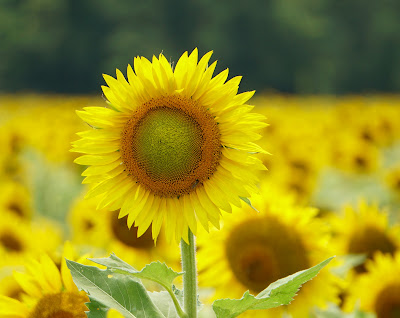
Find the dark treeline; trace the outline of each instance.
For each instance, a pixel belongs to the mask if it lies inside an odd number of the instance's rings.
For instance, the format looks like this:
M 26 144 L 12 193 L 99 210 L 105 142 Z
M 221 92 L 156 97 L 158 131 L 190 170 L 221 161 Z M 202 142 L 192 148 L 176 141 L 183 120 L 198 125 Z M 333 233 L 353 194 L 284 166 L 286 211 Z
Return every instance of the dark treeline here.
M 132 62 L 134 56 L 143 55 L 148 58 L 162 51 L 171 62 L 176 61 L 183 52 L 198 47 L 201 54 L 214 49 L 213 59 L 219 59 L 218 72 L 229 66 L 231 76 L 244 75 L 241 89 L 273 90 L 292 93 L 330 93 L 334 94 L 376 92 L 400 92 L 400 0 L 366 1 L 362 0 L 276 0 L 217 1 L 213 0 L 190 1 L 178 0 L 161 1 L 151 0 L 0 0 L 0 92 L 16 92 L 31 91 L 65 93 L 98 93 L 103 82 L 101 73 L 115 74 L 115 68 L 119 68 L 125 73 L 127 64 Z

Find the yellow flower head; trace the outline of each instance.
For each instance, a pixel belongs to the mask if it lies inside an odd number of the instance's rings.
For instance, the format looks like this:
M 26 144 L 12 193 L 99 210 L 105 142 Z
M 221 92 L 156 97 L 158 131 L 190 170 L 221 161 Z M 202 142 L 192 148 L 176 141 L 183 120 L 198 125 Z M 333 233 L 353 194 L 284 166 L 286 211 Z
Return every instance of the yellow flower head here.
M 353 132 L 345 132 L 339 133 L 333 139 L 338 138 L 334 142 L 332 154 L 332 164 L 337 167 L 346 171 L 357 173 L 369 173 L 376 172 L 380 167 L 380 155 L 379 148 L 375 145 L 355 137 Z
M 209 222 L 219 228 L 220 209 L 231 213 L 231 204 L 241 206 L 240 197 L 249 197 L 257 181 L 256 172 L 265 168 L 251 153 L 264 151 L 253 142 L 261 137 L 256 131 L 265 126 L 264 116 L 249 112 L 254 107 L 245 104 L 255 92 L 237 93 L 241 77 L 236 77 L 226 82 L 228 69 L 212 78 L 216 63 L 207 66 L 212 52 L 207 53 L 198 62 L 198 52 L 196 48 L 190 55 L 185 52 L 179 60 L 174 70 L 162 54 L 150 61 L 143 57 L 134 58 L 134 70 L 128 65 L 127 81 L 118 69 L 117 79 L 104 75 L 108 87 L 102 87 L 110 107 L 88 107 L 77 114 L 93 128 L 78 134 L 83 138 L 75 142 L 73 151 L 86 154 L 76 159 L 76 163 L 89 166 L 83 174 L 87 178 L 83 181 L 92 185 L 87 197 L 99 196 L 98 208 L 120 209 L 119 217 L 128 216 L 128 226 L 137 225 L 139 237 L 152 225 L 152 238 L 156 239 L 164 222 L 168 241 L 183 239 L 187 241 L 188 229 L 196 233 L 198 220 L 207 230 Z
M 137 227 L 128 228 L 126 224 L 126 217 L 118 218 L 118 211 L 96 210 L 97 201 L 93 198 L 86 200 L 79 199 L 74 205 L 69 216 L 72 229 L 72 241 L 77 244 L 94 246 L 105 250 L 109 253 L 113 252 L 121 258 L 138 269 L 142 268 L 147 264 L 153 261 L 163 261 L 168 263 L 170 267 L 176 268 L 180 272 L 180 257 L 178 248 L 171 248 L 171 245 L 166 243 L 165 237 L 161 232 L 156 245 L 154 244 L 150 227 L 142 236 L 137 237 Z M 100 213 L 103 217 L 97 217 Z M 174 267 L 173 263 L 177 264 Z
M 376 252 L 388 253 L 393 255 L 400 246 L 400 237 L 399 226 L 393 226 L 389 225 L 387 214 L 376 205 L 370 205 L 361 200 L 357 209 L 347 206 L 343 217 L 339 216 L 334 216 L 329 220 L 332 226 L 333 236 L 332 243 L 335 247 L 335 250 L 338 255 L 353 254 L 365 254 L 370 260 Z M 361 273 L 365 271 L 365 264 L 355 267 L 356 273 Z
M 377 253 L 373 260 L 368 260 L 366 264 L 367 272 L 360 275 L 357 278 L 350 286 L 349 291 L 349 295 L 345 304 L 345 310 L 352 311 L 356 304 L 359 304 L 361 310 L 375 313 L 378 318 L 384 318 L 399 317 L 400 311 L 400 253 L 398 252 L 393 255 Z
M 22 184 L 15 181 L 8 180 L 10 181 L 4 181 L 0 183 L 0 210 L 6 213 L 10 213 L 27 220 L 31 219 L 32 214 L 31 197 L 28 190 Z
M 61 232 L 60 228 L 57 228 L 54 223 L 46 222 L 44 219 L 39 222 L 28 223 L 17 216 L 0 210 L 1 219 L 0 226 L 0 257 L 5 264 L 14 265 L 24 264 L 26 255 L 33 255 L 37 253 L 51 253 L 61 243 Z
M 53 260 L 46 254 L 42 254 L 37 258 L 32 258 L 27 261 L 25 265 L 25 272 L 15 272 L 14 276 L 22 291 L 20 296 L 20 300 L 0 295 L 0 317 L 27 318 L 39 318 L 62 317 L 85 318 L 87 309 L 85 303 L 89 301 L 88 297 L 84 292 L 80 292 L 72 280 L 72 277 L 66 265 L 64 258 L 73 259 L 77 259 L 74 255 L 75 253 L 71 245 L 67 242 L 64 247 L 62 266 L 59 270 Z M 82 263 L 82 257 L 77 260 Z
M 0 267 L 0 295 L 1 295 L 20 300 L 21 296 L 23 292 L 22 288 L 19 285 L 12 274 L 13 270 L 17 269 L 16 268 L 15 266 L 5 266 L 1 264 Z
M 392 168 L 386 173 L 385 178 L 385 182 L 386 184 L 396 197 L 400 198 L 400 165 L 397 165 Z
M 253 203 L 260 213 L 245 208 L 225 218 L 222 231 L 216 231 L 204 236 L 200 235 L 198 239 L 198 247 L 199 283 L 204 286 L 210 286 L 216 289 L 215 298 L 240 298 L 247 289 L 255 296 L 273 282 L 301 270 L 308 268 L 333 255 L 329 250 L 328 241 L 329 236 L 328 229 L 320 219 L 315 218 L 316 210 L 312 208 L 296 206 L 288 197 L 280 195 L 275 191 L 263 189 L 261 197 L 253 199 Z M 304 285 L 299 294 L 286 309 L 295 317 L 306 317 L 310 309 L 314 306 L 323 306 L 327 301 L 336 302 L 336 293 L 335 280 L 329 272 L 323 270 L 318 277 Z M 279 317 L 285 311 L 284 307 L 279 307 L 273 310 L 249 312 L 249 317 Z

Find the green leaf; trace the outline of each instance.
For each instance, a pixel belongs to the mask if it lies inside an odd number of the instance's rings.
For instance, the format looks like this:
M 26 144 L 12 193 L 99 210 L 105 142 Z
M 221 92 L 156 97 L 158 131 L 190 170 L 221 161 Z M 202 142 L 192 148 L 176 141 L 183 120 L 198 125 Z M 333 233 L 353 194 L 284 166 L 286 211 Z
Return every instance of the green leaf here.
M 94 318 L 104 317 L 101 313 L 97 315 L 94 311 L 98 311 L 102 312 L 106 309 L 112 308 L 117 309 L 125 318 L 143 318 L 148 317 L 161 318 L 165 318 L 159 309 L 154 305 L 140 281 L 136 280 L 129 276 L 116 273 L 108 269 L 102 270 L 96 267 L 84 265 L 68 260 L 66 260 L 68 268 L 70 269 L 74 283 L 88 294 L 90 299 L 93 304 L 88 306 L 91 310 L 88 316 Z M 97 310 L 98 307 L 102 310 Z
M 93 299 L 90 299 L 92 300 L 88 303 L 86 303 L 86 305 L 89 310 L 89 312 L 87 312 L 87 317 L 90 318 L 105 318 L 107 317 L 107 313 L 109 309 L 107 306 L 105 306 Z
M 239 196 L 239 198 L 243 201 L 254 210 L 259 213 L 259 211 L 253 206 L 252 205 L 252 204 L 249 198 L 245 197 L 243 197 Z
M 179 276 L 183 274 L 174 271 L 165 264 L 160 262 L 153 262 L 147 265 L 140 271 L 138 271 L 128 264 L 120 259 L 115 255 L 115 254 L 111 254 L 109 258 L 103 258 L 89 259 L 98 264 L 105 266 L 110 270 L 116 273 L 120 274 L 129 275 L 137 279 L 145 279 L 150 280 L 159 284 L 164 287 L 169 294 L 176 308 L 180 315 L 183 313 L 181 309 L 182 302 L 179 301 L 181 293 L 173 284 L 174 279 Z
M 114 253 L 111 253 L 109 257 L 105 258 L 87 258 L 91 261 L 100 265 L 106 266 L 108 269 L 112 269 L 116 270 L 116 269 L 124 271 L 123 270 L 136 272 L 137 270 L 129 264 L 125 262 L 121 259 L 117 257 Z
M 142 279 L 147 279 L 158 283 L 168 290 L 172 288 L 172 285 L 175 278 L 183 274 L 184 273 L 178 273 L 174 271 L 165 264 L 160 262 L 152 262 L 144 267 L 141 271 L 134 272 L 132 271 L 128 273 L 135 277 Z
M 159 262 L 153 262 L 147 265 L 140 271 L 138 271 L 128 264 L 120 259 L 114 254 L 111 254 L 109 258 L 105 258 L 89 259 L 98 264 L 106 266 L 109 269 L 116 272 L 116 273 L 125 274 L 141 279 L 147 279 L 156 282 L 162 286 L 166 289 L 172 291 L 172 285 L 175 278 L 183 274 L 176 272 L 170 268 L 166 264 Z
M 172 318 L 179 318 L 179 316 L 176 310 L 174 303 L 171 298 L 169 293 L 166 291 L 162 291 L 160 292 L 150 292 L 148 293 L 150 297 L 154 304 L 158 307 L 165 317 Z M 183 298 L 179 299 L 179 300 L 182 305 L 183 302 Z
M 233 318 L 248 310 L 261 309 L 268 309 L 289 304 L 298 291 L 301 285 L 315 277 L 321 269 L 329 263 L 334 258 L 332 257 L 317 265 L 306 270 L 300 271 L 277 281 L 271 284 L 256 296 L 251 295 L 247 290 L 241 299 L 224 299 L 216 300 L 213 304 L 213 308 L 217 318 Z

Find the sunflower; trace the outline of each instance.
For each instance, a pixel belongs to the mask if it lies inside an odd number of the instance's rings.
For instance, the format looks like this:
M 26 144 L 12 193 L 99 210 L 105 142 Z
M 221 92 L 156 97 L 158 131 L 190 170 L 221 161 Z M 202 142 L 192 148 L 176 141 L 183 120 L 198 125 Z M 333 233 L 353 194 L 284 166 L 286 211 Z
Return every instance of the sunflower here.
M 68 219 L 71 231 L 71 239 L 74 244 L 85 245 L 90 245 L 102 248 L 106 246 L 108 238 L 105 237 L 104 233 L 107 233 L 107 225 L 106 218 L 97 216 L 100 214 L 104 214 L 108 212 L 108 210 L 96 210 L 97 202 L 93 199 L 84 200 L 80 196 L 72 206 L 68 214 Z
M 66 266 L 65 259 L 61 264 L 60 270 L 47 254 L 41 254 L 39 259 L 30 259 L 26 264 L 26 271 L 22 273 L 16 272 L 14 276 L 20 286 L 23 290 L 20 300 L 4 296 L 0 296 L 0 317 L 27 318 L 48 318 L 59 317 L 82 318 L 86 317 L 85 311 L 88 310 L 85 304 L 89 299 L 85 292 L 79 290 L 73 282 L 70 272 Z M 63 257 L 74 259 L 74 250 L 67 242 L 64 248 Z M 82 257 L 79 262 L 85 261 Z
M 265 187 L 260 197 L 253 199 L 253 204 L 259 209 L 259 213 L 246 208 L 224 218 L 223 231 L 214 231 L 207 235 L 199 235 L 198 240 L 199 249 L 198 254 L 199 280 L 200 285 L 214 287 L 216 291 L 215 298 L 240 298 L 247 289 L 255 296 L 273 282 L 301 270 L 308 268 L 333 255 L 329 250 L 328 242 L 329 234 L 327 226 L 319 219 L 315 217 L 316 209 L 295 205 L 293 199 L 278 194 L 270 189 L 266 191 Z M 287 307 L 279 307 L 272 310 L 252 311 L 247 314 L 251 317 L 280 317 L 286 310 L 295 317 L 306 317 L 310 309 L 315 306 L 324 306 L 327 301 L 336 302 L 336 294 L 335 279 L 328 271 L 322 271 L 317 278 L 305 284 L 293 302 Z
M 27 220 L 31 219 L 32 213 L 31 197 L 28 190 L 22 184 L 15 181 L 8 180 L 4 181 L 0 185 L 0 210 L 6 213 L 10 213 Z
M 228 69 L 213 77 L 216 61 L 207 67 L 212 52 L 207 53 L 198 61 L 198 52 L 196 48 L 188 57 L 187 51 L 181 56 L 174 70 L 162 54 L 150 61 L 143 57 L 134 58 L 134 71 L 130 65 L 127 71 L 128 82 L 118 69 L 116 79 L 104 74 L 108 87 L 102 86 L 110 107 L 87 107 L 76 113 L 94 129 L 78 133 L 81 139 L 75 142 L 73 151 L 87 154 L 75 159 L 76 163 L 90 166 L 84 172 L 84 182 L 92 185 L 86 197 L 99 196 L 98 208 L 120 209 L 119 218 L 128 215 L 127 222 L 130 228 L 134 222 L 141 237 L 152 223 L 152 236 L 155 241 L 164 222 L 167 241 L 188 240 L 188 229 L 196 233 L 198 220 L 207 230 L 210 222 L 218 229 L 221 209 L 231 213 L 232 205 L 241 206 L 240 197 L 249 197 L 252 191 L 256 191 L 257 171 L 265 169 L 260 160 L 254 157 L 253 153 L 265 151 L 253 142 L 261 137 L 256 131 L 265 126 L 264 116 L 250 112 L 254 106 L 244 104 L 253 96 L 254 91 L 237 94 L 241 77 L 235 77 L 226 82 Z
M 173 268 L 180 270 L 180 263 L 179 248 L 167 244 L 166 240 L 163 234 L 161 233 L 155 246 L 152 236 L 151 229 L 149 229 L 140 237 L 137 236 L 137 227 L 128 228 L 126 225 L 126 216 L 122 218 L 118 218 L 119 211 L 96 210 L 96 202 L 93 198 L 86 200 L 79 199 L 74 205 L 70 212 L 69 217 L 72 230 L 72 239 L 75 244 L 89 245 L 103 249 L 109 253 L 113 252 L 125 261 L 133 265 L 135 268 L 140 269 L 150 262 L 158 260 L 167 262 Z M 99 213 L 103 216 L 101 218 L 97 217 Z
M 385 178 L 384 180 L 386 184 L 396 197 L 400 198 L 400 165 L 398 165 L 388 170 L 390 171 L 386 172 Z
M 336 215 L 329 217 L 329 221 L 332 227 L 333 236 L 332 243 L 335 247 L 336 253 L 340 255 L 353 254 L 365 254 L 367 259 L 371 259 L 377 251 L 393 255 L 400 247 L 400 227 L 396 225 L 391 226 L 388 221 L 388 217 L 386 211 L 381 209 L 376 205 L 368 204 L 362 200 L 358 205 L 358 209 L 348 206 L 344 209 L 344 216 Z M 355 267 L 356 273 L 361 273 L 365 271 L 365 263 Z
M 26 255 L 32 255 L 36 253 L 52 253 L 61 242 L 61 233 L 55 224 L 42 220 L 38 222 L 28 223 L 15 215 L 4 212 L 0 212 L 1 217 L 2 219 L 0 223 L 0 258 L 3 260 L 4 264 L 15 265 L 24 264 Z
M 21 164 L 19 156 L 21 148 L 21 144 L 20 137 L 15 131 L 14 126 L 11 120 L 0 125 L 0 146 L 2 150 L 0 154 L 0 177 L 14 177 L 21 172 Z
M 350 287 L 349 292 L 349 296 L 345 305 L 345 309 L 350 311 L 354 308 L 356 303 L 359 303 L 360 309 L 368 312 L 372 312 L 376 314 L 377 318 L 392 318 L 399 317 L 400 313 L 400 253 L 398 251 L 393 255 L 385 254 L 381 253 L 377 253 L 373 259 L 367 261 L 366 265 L 367 271 L 358 277 L 354 283 Z
M 346 171 L 354 173 L 372 173 L 377 171 L 381 165 L 381 161 L 379 149 L 376 145 L 369 143 L 364 140 L 354 137 L 355 133 L 351 131 L 338 134 L 332 138 L 332 165 Z
M 9 266 L 2 264 L 0 264 L 0 295 L 7 296 L 15 299 L 20 300 L 23 290 L 22 289 L 17 282 L 12 274 L 14 270 L 20 270 L 24 267 L 22 265 L 17 267 L 18 266 Z

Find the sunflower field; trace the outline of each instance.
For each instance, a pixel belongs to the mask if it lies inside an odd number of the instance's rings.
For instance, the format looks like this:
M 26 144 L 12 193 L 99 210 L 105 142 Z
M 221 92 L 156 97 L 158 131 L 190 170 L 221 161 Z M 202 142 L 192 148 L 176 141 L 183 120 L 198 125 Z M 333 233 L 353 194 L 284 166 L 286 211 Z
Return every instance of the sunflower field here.
M 362 317 L 392 318 L 400 316 L 400 95 L 303 96 L 248 92 L 237 94 L 240 78 L 234 77 L 226 82 L 228 72 L 212 75 L 213 65 L 207 67 L 210 56 L 192 62 L 193 53 L 172 69 L 162 55 L 151 62 L 135 58 L 134 72 L 128 67 L 127 80 L 118 70 L 116 78 L 105 76 L 104 96 L 87 96 L 22 94 L 0 94 L 0 318 L 193 317 L 180 311 L 180 290 L 187 288 L 180 272 L 189 270 L 180 256 L 179 241 L 184 246 L 193 246 L 193 233 L 197 242 L 198 296 L 193 302 L 199 317 L 290 317 L 295 318 Z M 269 284 L 322 263 L 334 256 L 329 264 L 299 284 L 293 291 L 294 299 L 276 306 L 248 305 L 251 310 L 234 312 L 235 304 L 228 304 L 229 309 L 213 310 L 213 302 L 221 298 L 260 300 Z M 133 275 L 132 282 L 141 279 L 148 290 L 149 304 L 146 313 L 133 314 L 134 310 L 114 296 L 107 305 L 98 301 L 106 294 L 113 296 L 115 286 L 106 281 L 83 289 L 83 278 L 105 273 L 110 280 L 124 271 Z M 170 297 L 175 303 L 167 308 L 152 305 L 157 297 Z M 157 281 L 146 267 L 152 261 L 164 274 Z M 155 75 L 152 84 L 144 81 L 150 69 Z M 168 144 L 157 144 L 155 137 L 168 139 Z M 134 113 L 130 107 L 135 103 L 141 105 Z M 164 285 L 175 279 L 172 289 Z M 129 297 L 121 290 L 120 297 Z

